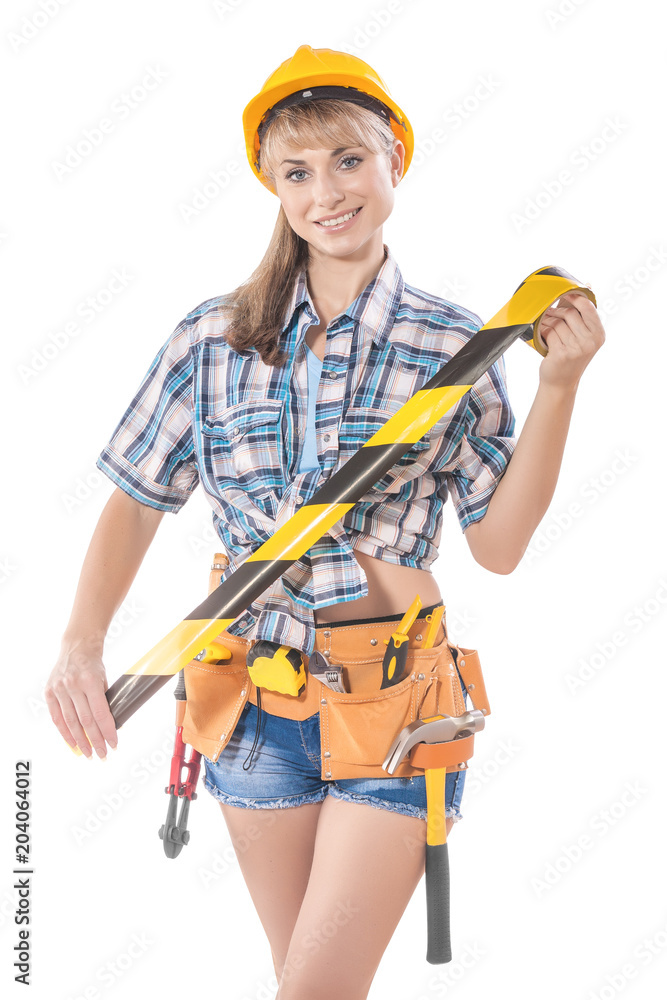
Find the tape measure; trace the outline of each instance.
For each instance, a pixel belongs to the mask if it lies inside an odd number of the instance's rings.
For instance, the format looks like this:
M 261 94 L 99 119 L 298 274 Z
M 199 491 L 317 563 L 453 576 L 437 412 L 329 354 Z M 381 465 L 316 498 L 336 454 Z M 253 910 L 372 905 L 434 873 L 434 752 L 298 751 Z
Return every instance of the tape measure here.
M 519 286 L 509 301 L 420 389 L 307 502 L 210 595 L 109 688 L 106 695 L 117 729 L 174 674 L 179 672 L 229 625 L 368 492 L 421 437 L 440 420 L 517 339 L 523 339 L 544 357 L 548 349 L 539 336 L 539 325 L 545 311 L 565 293 L 578 292 L 597 304 L 593 291 L 561 268 L 548 266 L 531 273 Z
M 248 652 L 247 661 L 250 679 L 258 687 L 298 697 L 305 690 L 306 684 L 305 669 L 300 651 L 285 645 L 281 645 L 265 640 L 261 640 L 254 644 Z

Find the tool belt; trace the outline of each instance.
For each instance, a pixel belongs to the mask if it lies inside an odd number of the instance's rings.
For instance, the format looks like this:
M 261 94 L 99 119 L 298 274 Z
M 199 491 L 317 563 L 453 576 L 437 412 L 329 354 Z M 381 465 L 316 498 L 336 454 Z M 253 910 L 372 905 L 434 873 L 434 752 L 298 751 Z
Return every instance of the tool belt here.
M 432 647 L 422 648 L 430 624 L 425 617 L 417 618 L 409 631 L 408 653 L 403 679 L 392 687 L 381 689 L 383 658 L 396 623 L 387 622 L 317 626 L 315 649 L 324 654 L 332 664 L 342 665 L 347 684 L 344 694 L 332 690 L 307 671 L 308 658 L 304 656 L 307 677 L 306 688 L 299 697 L 262 689 L 261 708 L 270 714 L 299 721 L 320 713 L 322 779 L 371 778 L 391 778 L 382 767 L 388 748 L 399 732 L 415 720 L 440 715 L 461 716 L 466 710 L 460 678 L 475 708 L 491 714 L 477 650 L 457 646 L 448 641 L 444 613 L 438 635 Z M 215 640 L 232 656 L 215 662 L 193 660 L 183 669 L 187 699 L 183 721 L 183 740 L 215 762 L 228 743 L 247 702 L 257 705 L 257 690 L 248 673 L 246 657 L 251 641 L 224 631 Z M 425 773 L 405 760 L 400 763 L 391 777 L 408 777 Z M 447 766 L 447 771 L 458 771 L 468 767 L 464 760 Z

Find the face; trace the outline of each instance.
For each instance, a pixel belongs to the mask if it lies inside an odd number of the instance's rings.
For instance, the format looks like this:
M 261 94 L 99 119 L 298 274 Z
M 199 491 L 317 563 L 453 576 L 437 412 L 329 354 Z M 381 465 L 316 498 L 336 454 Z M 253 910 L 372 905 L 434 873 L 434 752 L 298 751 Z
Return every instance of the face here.
M 401 141 L 395 140 L 392 156 L 372 153 L 362 145 L 335 149 L 296 149 L 287 146 L 279 150 L 275 187 L 288 220 L 295 232 L 310 244 L 311 254 L 338 257 L 360 256 L 370 240 L 382 248 L 382 225 L 391 213 L 394 202 L 394 189 L 400 181 L 403 171 L 405 149 Z

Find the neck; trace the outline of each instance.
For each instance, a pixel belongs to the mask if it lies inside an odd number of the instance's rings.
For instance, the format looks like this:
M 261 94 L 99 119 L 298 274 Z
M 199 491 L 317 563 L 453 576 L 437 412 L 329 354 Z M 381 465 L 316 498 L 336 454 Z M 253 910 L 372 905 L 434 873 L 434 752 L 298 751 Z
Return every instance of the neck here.
M 379 238 L 372 247 L 367 244 L 360 248 L 354 255 L 338 258 L 311 252 L 307 272 L 308 289 L 321 322 L 325 326 L 335 317 L 345 311 L 378 273 L 384 262 L 384 248 L 380 233 Z

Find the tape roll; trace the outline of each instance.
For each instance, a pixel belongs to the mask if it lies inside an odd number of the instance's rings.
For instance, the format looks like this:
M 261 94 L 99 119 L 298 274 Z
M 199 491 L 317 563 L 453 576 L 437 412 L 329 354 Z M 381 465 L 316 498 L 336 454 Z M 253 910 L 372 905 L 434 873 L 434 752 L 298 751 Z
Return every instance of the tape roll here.
M 566 292 L 578 291 L 596 304 L 593 291 L 561 268 L 550 266 L 533 271 L 519 286 L 509 301 L 419 390 L 305 504 L 197 607 L 109 688 L 106 694 L 117 728 L 170 678 L 184 667 L 254 602 L 278 577 L 367 493 L 424 434 L 440 420 L 517 339 L 523 339 L 544 357 L 548 348 L 538 337 L 538 328 L 545 311 Z

